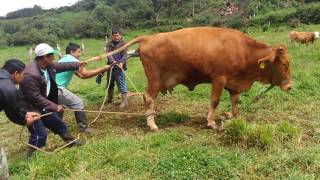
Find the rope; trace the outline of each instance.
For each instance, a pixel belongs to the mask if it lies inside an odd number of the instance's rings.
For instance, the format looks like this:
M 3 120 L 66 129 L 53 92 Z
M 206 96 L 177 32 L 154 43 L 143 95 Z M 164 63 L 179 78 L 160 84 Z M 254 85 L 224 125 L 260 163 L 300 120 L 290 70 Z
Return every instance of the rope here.
M 144 98 L 143 97 L 136 87 L 131 79 L 125 72 L 123 69 L 124 68 L 120 68 L 129 81 L 133 88 L 135 89 L 136 93 L 138 93 L 138 94 L 141 98 L 144 102 Z
M 274 87 L 274 85 L 270 85 L 267 89 L 260 94 L 258 95 L 251 101 L 250 105 L 255 103 L 259 101 L 264 95 Z
M 108 93 L 110 87 L 112 74 L 114 66 L 111 66 L 111 68 L 109 74 L 110 74 L 109 77 L 108 84 L 106 90 L 106 91 L 103 102 L 101 105 L 100 109 L 97 116 L 96 117 L 93 121 L 89 123 L 89 126 L 93 124 L 97 121 L 101 114 L 104 106 L 107 99 Z
M 22 135 L 24 130 L 26 126 L 23 126 L 20 132 L 19 139 L 19 141 L 28 146 L 35 149 L 48 155 L 52 154 L 59 151 L 72 144 L 76 141 L 80 139 L 80 135 L 81 133 L 78 134 L 77 138 L 75 138 L 75 139 L 60 147 L 51 152 L 47 151 L 35 146 L 28 143 L 25 143 L 22 139 Z M 49 113 L 47 113 L 46 115 L 47 117 Z
M 85 110 L 81 110 L 69 109 L 65 109 L 65 111 L 80 112 L 94 113 L 109 114 L 113 114 L 128 115 L 136 115 L 147 116 L 147 114 L 143 113 L 137 113 L 121 112 L 105 111 L 101 111 Z

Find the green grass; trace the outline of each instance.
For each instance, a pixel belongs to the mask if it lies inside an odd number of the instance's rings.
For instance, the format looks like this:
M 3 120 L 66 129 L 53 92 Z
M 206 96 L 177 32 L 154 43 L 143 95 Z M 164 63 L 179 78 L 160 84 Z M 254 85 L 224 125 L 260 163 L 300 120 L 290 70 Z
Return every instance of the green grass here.
M 19 140 L 20 127 L 10 123 L 0 125 L 1 144 L 8 154 L 12 179 L 272 179 L 276 178 L 283 179 L 315 179 L 320 177 L 320 157 L 319 152 L 320 132 L 319 111 L 320 101 L 320 42 L 316 42 L 313 46 L 289 45 L 290 54 L 292 58 L 293 88 L 289 94 L 282 92 L 279 88 L 275 88 L 271 91 L 257 103 L 251 104 L 252 99 L 268 86 L 255 83 L 249 92 L 241 95 L 239 104 L 241 113 L 240 119 L 232 119 L 225 122 L 226 131 L 218 133 L 206 128 L 206 117 L 211 89 L 209 85 L 205 84 L 198 86 L 192 93 L 182 86 L 177 86 L 172 95 L 160 95 L 156 102 L 156 108 L 159 114 L 156 119 L 160 128 L 159 132 L 149 132 L 144 117 L 133 116 L 103 115 L 94 126 L 96 130 L 94 135 L 81 135 L 88 142 L 84 147 L 67 149 L 50 156 L 39 153 L 30 161 L 25 161 L 25 147 Z M 105 81 L 100 85 L 96 85 L 94 79 L 82 80 L 74 77 L 70 89 L 83 98 L 89 110 L 96 110 L 100 107 L 104 94 Z M 250 31 L 250 35 L 269 44 L 289 44 L 288 33 L 290 29 L 284 28 L 268 32 Z M 139 91 L 143 93 L 146 83 L 146 79 L 141 63 L 138 59 L 132 59 L 129 63 L 128 76 L 133 80 Z M 28 47 L 14 47 L 0 50 L 0 65 L 8 58 L 17 58 L 27 61 L 28 57 Z M 84 39 L 86 49 L 83 59 L 103 53 L 104 40 Z M 138 97 L 129 98 L 130 107 L 128 112 L 144 112 L 143 101 Z M 230 111 L 230 104 L 229 95 L 224 91 L 219 108 L 219 112 Z M 63 144 L 57 137 L 50 133 L 46 150 L 52 150 Z M 66 113 L 65 119 L 72 129 L 73 134 L 77 133 L 73 113 Z M 140 34 L 149 34 L 151 31 L 127 32 L 126 41 Z M 299 30 L 320 30 L 320 25 L 299 27 Z M 116 106 L 119 101 L 117 98 L 115 103 L 105 106 L 105 110 L 117 110 Z M 89 64 L 89 68 L 101 66 L 104 62 Z M 0 117 L 0 123 L 7 121 L 3 114 Z M 23 133 L 23 140 L 27 142 L 27 132 Z M 95 119 L 95 114 L 89 114 L 89 120 Z M 64 46 L 70 41 L 64 41 L 60 43 Z M 134 91 L 129 83 L 129 91 Z M 82 40 L 72 40 L 78 43 Z

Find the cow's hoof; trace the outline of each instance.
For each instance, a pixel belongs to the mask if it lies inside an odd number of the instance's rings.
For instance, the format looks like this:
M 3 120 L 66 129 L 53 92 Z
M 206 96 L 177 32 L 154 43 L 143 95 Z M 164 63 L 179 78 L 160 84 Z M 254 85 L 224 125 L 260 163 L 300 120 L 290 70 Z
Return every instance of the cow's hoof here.
M 218 129 L 219 132 L 223 132 L 225 130 L 224 125 L 224 124 L 221 120 L 221 123 Z
M 211 129 L 217 130 L 218 128 L 215 122 L 211 123 L 209 123 L 208 122 L 207 127 Z
M 233 114 L 230 112 L 224 112 L 220 114 L 222 116 L 227 119 L 229 119 L 233 118 Z
M 156 131 L 160 129 L 156 126 L 154 126 L 150 127 L 151 132 L 152 131 Z

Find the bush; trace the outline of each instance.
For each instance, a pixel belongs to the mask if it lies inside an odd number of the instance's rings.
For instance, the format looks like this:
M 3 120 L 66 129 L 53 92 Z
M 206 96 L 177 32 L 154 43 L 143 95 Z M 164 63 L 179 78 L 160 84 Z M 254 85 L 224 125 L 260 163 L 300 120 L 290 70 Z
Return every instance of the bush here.
M 260 149 L 266 149 L 272 145 L 274 136 L 273 129 L 269 126 L 251 126 L 248 132 L 247 137 L 247 142 L 246 142 L 248 147 L 257 147 Z
M 298 18 L 291 18 L 292 19 L 289 19 L 287 24 L 289 24 L 287 25 L 293 28 L 296 28 L 300 26 L 301 22 Z
M 0 41 L 0 48 L 4 48 L 8 46 L 8 43 L 6 38 L 1 38 Z
M 312 5 L 305 6 L 298 9 L 297 10 L 297 11 L 291 14 L 286 17 L 286 20 L 294 19 L 298 19 L 301 22 L 307 24 L 319 24 L 320 22 L 320 5 L 318 4 L 310 4 Z
M 247 140 L 246 139 L 248 129 L 248 125 L 246 121 L 242 119 L 236 119 L 238 120 L 234 120 L 227 124 L 226 123 L 225 129 L 225 133 L 223 138 L 225 143 L 230 145 L 233 144 L 238 144 Z
M 241 119 L 237 119 L 232 121 L 226 125 L 225 129 L 225 133 L 222 138 L 225 144 L 231 145 L 234 144 L 242 146 L 246 148 L 255 147 L 260 148 L 258 149 L 264 150 L 271 146 L 272 146 L 274 137 L 273 129 L 269 126 L 255 125 L 248 124 L 245 120 Z
M 292 140 L 293 138 L 297 137 L 299 133 L 298 129 L 291 124 L 287 121 L 284 121 L 280 123 L 276 129 L 276 134 L 279 141 L 283 143 L 283 142 L 287 142 Z

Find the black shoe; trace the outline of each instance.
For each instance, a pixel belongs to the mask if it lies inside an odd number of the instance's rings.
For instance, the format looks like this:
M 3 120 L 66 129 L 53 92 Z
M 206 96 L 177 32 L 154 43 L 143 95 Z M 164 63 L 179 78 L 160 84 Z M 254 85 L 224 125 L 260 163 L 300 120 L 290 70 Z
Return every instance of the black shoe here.
M 86 142 L 82 140 L 78 139 L 79 140 L 76 140 L 67 146 L 68 147 L 72 147 L 81 146 L 85 144 Z M 67 142 L 69 143 L 72 141 Z
M 109 89 L 108 94 L 107 104 L 108 102 L 109 104 L 113 102 L 114 90 L 115 89 Z
M 88 127 L 80 127 L 79 130 L 80 132 L 89 133 L 93 133 L 94 131 L 92 128 Z
M 88 123 L 86 115 L 86 113 L 81 111 L 77 111 L 76 113 L 75 111 L 75 117 L 77 122 L 79 126 L 80 132 L 92 133 L 93 132 L 93 128 L 92 130 L 89 126 L 88 128 Z
M 27 160 L 31 160 L 34 155 L 34 154 L 36 150 L 37 149 L 35 149 L 31 147 L 27 147 Z
M 105 75 L 101 73 L 102 74 L 98 74 L 96 77 L 96 83 L 100 85 L 102 80 L 102 77 Z
M 75 139 L 70 133 L 68 130 L 62 134 L 59 134 L 59 135 L 63 141 L 68 142 L 69 142 Z

